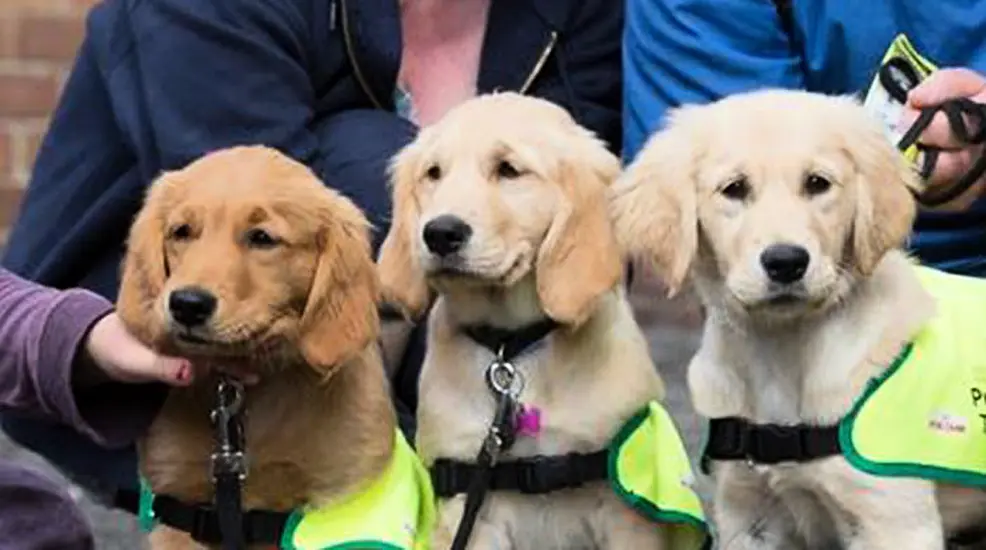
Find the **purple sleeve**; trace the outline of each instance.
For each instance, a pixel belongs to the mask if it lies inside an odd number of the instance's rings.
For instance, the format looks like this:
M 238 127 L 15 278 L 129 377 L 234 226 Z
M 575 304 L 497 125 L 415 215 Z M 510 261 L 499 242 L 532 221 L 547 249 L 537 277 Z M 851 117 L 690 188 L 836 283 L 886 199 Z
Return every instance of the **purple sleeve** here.
M 95 546 L 88 523 L 65 489 L 41 474 L 28 468 L 0 462 L 0 550 L 32 550 L 36 549 L 93 550 Z
M 145 430 L 155 415 L 163 399 L 164 389 L 157 385 L 126 385 L 111 383 L 102 384 L 80 392 L 74 392 L 72 383 L 77 354 L 90 327 L 114 308 L 103 298 L 84 290 L 57 291 L 21 279 L 6 270 L 0 269 L 0 409 L 41 416 L 71 426 L 101 445 L 116 447 L 129 444 Z

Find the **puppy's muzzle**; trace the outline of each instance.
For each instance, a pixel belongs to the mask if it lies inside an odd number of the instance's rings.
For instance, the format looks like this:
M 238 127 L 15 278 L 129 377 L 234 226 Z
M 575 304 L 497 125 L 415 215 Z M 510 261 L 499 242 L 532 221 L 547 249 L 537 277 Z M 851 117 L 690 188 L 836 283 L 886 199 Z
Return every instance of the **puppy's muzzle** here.
M 805 276 L 810 260 L 810 256 L 807 250 L 800 246 L 788 244 L 775 244 L 766 248 L 760 255 L 760 262 L 769 279 L 774 283 L 788 285 L 798 282 Z
M 429 251 L 434 254 L 443 258 L 459 252 L 467 243 L 472 234 L 472 228 L 460 218 L 452 215 L 441 215 L 428 222 L 423 229 L 423 239 Z
M 175 322 L 188 328 L 194 328 L 202 326 L 213 316 L 217 306 L 217 299 L 213 294 L 201 288 L 195 287 L 184 287 L 170 292 L 168 303 L 168 307 L 171 317 Z

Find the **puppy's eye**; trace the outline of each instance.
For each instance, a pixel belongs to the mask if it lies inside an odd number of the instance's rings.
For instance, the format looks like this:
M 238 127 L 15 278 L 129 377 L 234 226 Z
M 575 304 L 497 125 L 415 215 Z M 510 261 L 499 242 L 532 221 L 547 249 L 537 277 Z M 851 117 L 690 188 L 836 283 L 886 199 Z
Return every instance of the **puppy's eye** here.
M 442 172 L 441 168 L 437 165 L 431 165 L 426 172 L 426 176 L 428 180 L 435 181 L 439 180 L 442 176 Z
M 272 248 L 280 244 L 282 242 L 263 229 L 253 228 L 246 232 L 246 241 L 249 246 L 253 248 L 259 248 L 263 249 Z
M 740 176 L 721 188 L 720 192 L 727 198 L 732 200 L 739 201 L 745 200 L 749 196 L 751 189 L 748 181 L 745 176 Z
M 804 192 L 810 196 L 816 196 L 825 193 L 832 187 L 832 183 L 825 177 L 815 174 L 809 174 L 804 181 Z
M 168 233 L 169 240 L 182 241 L 190 239 L 192 235 L 191 225 L 187 224 L 180 224 L 171 228 Z
M 521 173 L 513 164 L 507 161 L 501 161 L 497 164 L 496 171 L 498 177 L 504 179 L 515 179 L 520 177 Z

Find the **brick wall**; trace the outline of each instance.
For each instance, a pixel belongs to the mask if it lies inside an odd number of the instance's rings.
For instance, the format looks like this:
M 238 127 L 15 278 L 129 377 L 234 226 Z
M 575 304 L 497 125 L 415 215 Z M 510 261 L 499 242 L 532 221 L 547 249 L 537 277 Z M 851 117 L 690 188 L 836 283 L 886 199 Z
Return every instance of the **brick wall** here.
M 38 145 L 83 33 L 85 13 L 97 0 L 0 0 L 0 246 L 5 239 L 8 227 L 14 218 L 23 188 L 27 181 Z

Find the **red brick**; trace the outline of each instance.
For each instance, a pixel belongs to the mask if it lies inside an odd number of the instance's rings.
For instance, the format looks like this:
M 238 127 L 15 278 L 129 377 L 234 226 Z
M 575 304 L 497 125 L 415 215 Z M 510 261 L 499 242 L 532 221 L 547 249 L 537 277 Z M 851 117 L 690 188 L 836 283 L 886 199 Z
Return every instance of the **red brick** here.
M 71 61 L 75 55 L 84 33 L 84 18 L 79 15 L 55 16 L 45 16 L 39 15 L 22 17 L 18 32 L 17 47 L 17 53 L 21 59 L 38 60 Z
M 12 159 L 14 163 L 13 168 L 18 171 L 29 172 L 33 167 L 39 149 L 44 136 L 44 131 L 27 131 L 19 136 L 18 147 L 14 150 L 19 153 L 18 158 Z
M 23 74 L 0 75 L 0 117 L 46 117 L 54 107 L 57 97 L 57 81 L 52 75 L 39 76 Z
M 23 190 L 13 186 L 11 183 L 3 184 L 3 178 L 0 178 L 0 229 L 4 229 L 9 228 L 15 217 L 19 206 Z
M 17 54 L 17 42 L 19 34 L 20 20 L 18 17 L 6 16 L 0 11 L 0 58 L 14 58 Z
M 27 12 L 38 13 L 46 13 L 58 11 L 64 11 L 69 8 L 74 3 L 82 3 L 77 0 L 0 0 L 0 13 L 23 13 Z
M 13 153 L 12 149 L 13 145 L 10 134 L 8 132 L 0 130 L 0 182 L 6 176 L 12 175 L 13 165 Z

